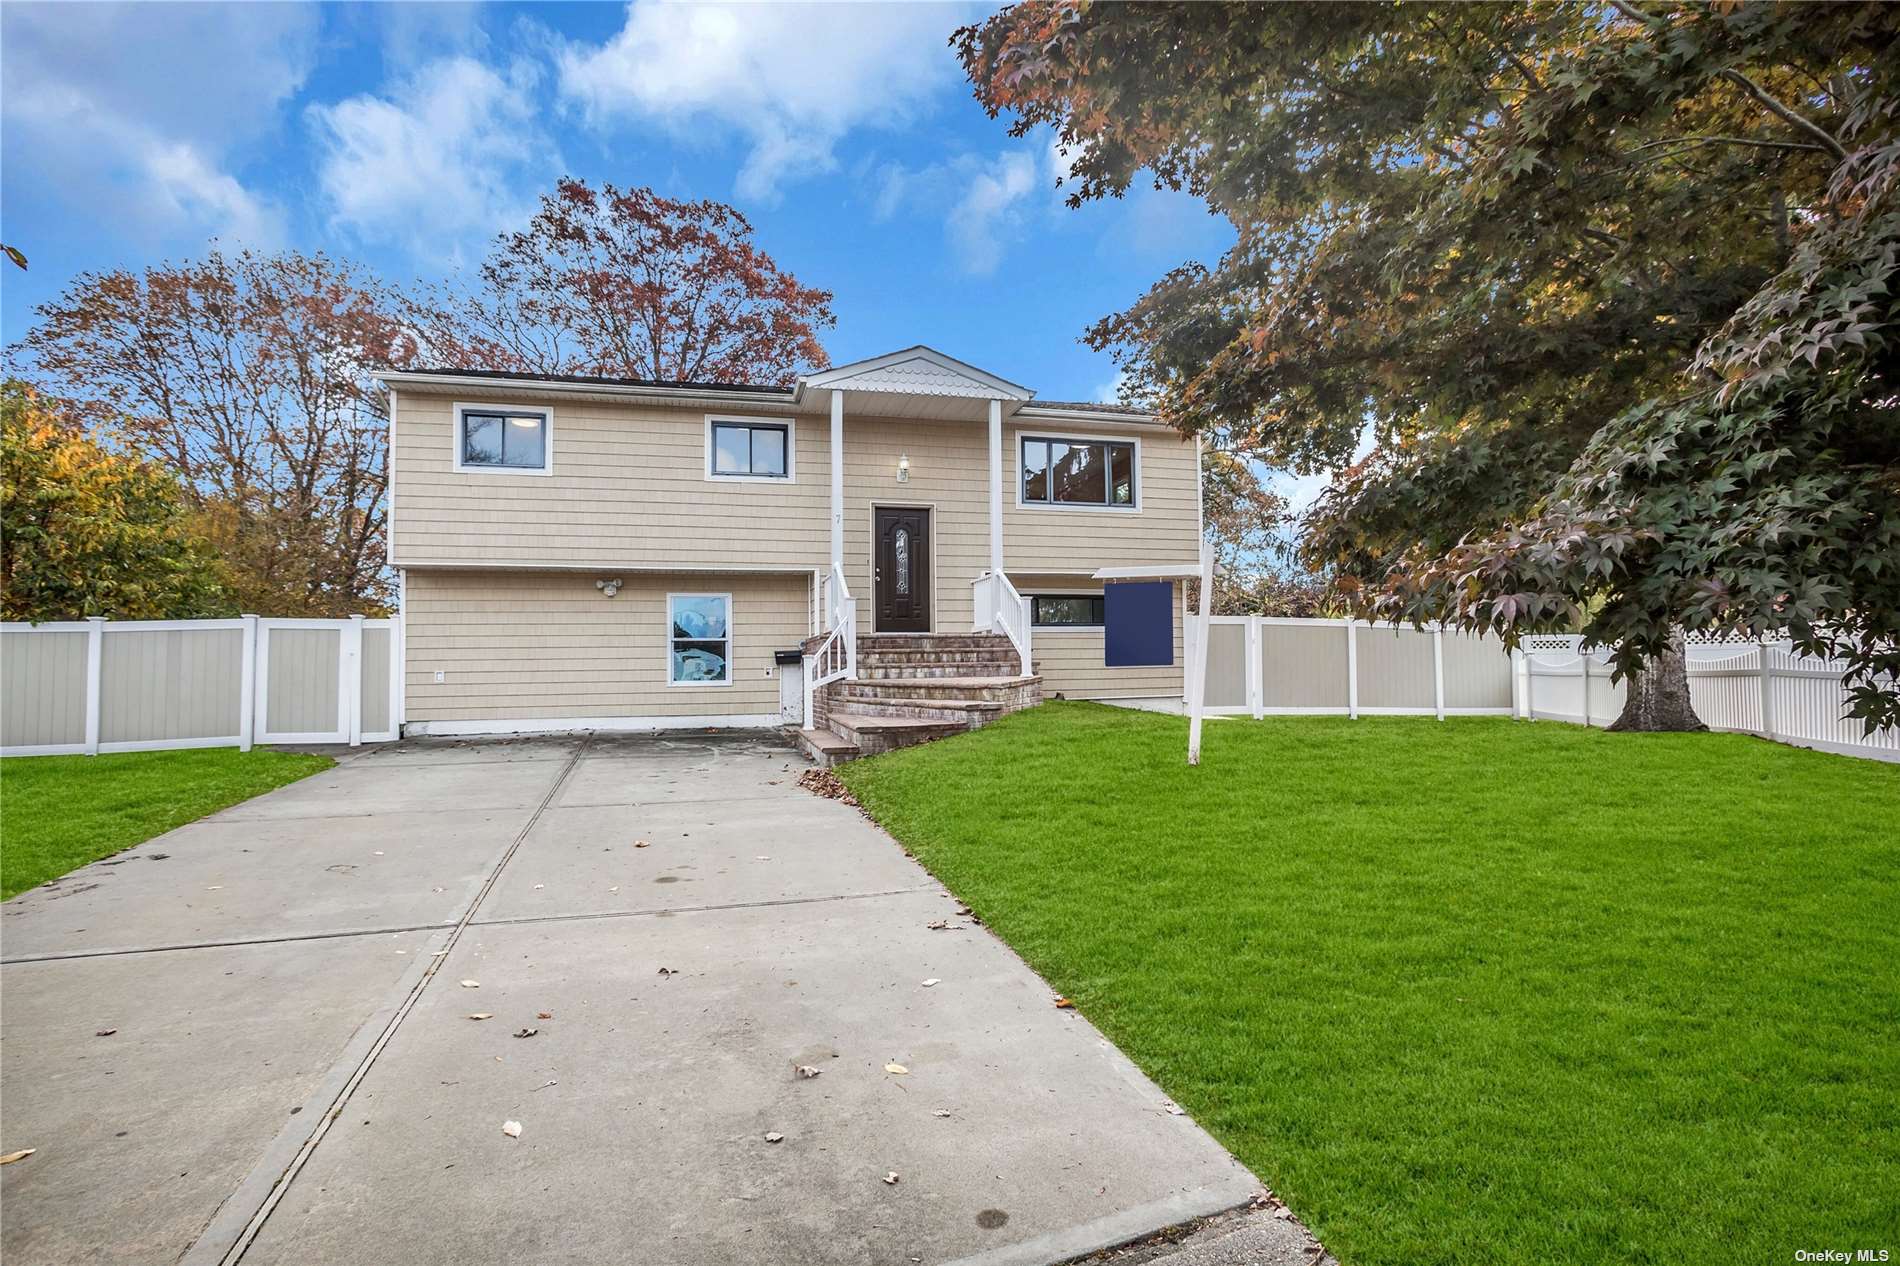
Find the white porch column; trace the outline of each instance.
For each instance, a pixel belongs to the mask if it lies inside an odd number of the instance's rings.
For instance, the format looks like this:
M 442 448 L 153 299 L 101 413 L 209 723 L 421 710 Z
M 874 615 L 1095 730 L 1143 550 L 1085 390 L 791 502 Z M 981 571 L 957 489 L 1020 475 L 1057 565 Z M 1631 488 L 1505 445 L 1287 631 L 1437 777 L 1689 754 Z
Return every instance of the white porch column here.
M 1002 410 L 1000 399 L 991 399 L 988 404 L 990 496 L 990 571 L 1000 576 L 1004 570 L 1003 537 L 1003 465 Z
M 833 387 L 830 402 L 830 472 L 831 478 L 830 501 L 831 515 L 830 548 L 832 566 L 842 572 L 844 560 L 844 489 L 843 441 L 844 391 Z

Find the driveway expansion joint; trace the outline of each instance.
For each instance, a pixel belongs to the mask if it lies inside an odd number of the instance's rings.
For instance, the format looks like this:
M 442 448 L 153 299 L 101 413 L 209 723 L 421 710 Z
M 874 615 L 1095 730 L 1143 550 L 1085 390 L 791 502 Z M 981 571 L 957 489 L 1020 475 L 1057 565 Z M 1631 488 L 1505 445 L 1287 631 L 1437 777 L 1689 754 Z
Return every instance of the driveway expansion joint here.
M 489 872 L 466 910 L 432 951 L 415 962 L 403 982 L 404 992 L 366 1050 L 358 1057 L 352 1045 L 337 1063 L 349 1070 L 326 1108 L 312 1116 L 304 1138 L 286 1164 L 270 1163 L 278 1145 L 296 1138 L 288 1126 L 240 1186 L 214 1214 L 207 1227 L 181 1258 L 179 1266 L 232 1266 L 241 1260 L 312 1154 L 319 1147 L 342 1110 L 421 997 L 518 850 L 567 783 L 589 745 L 584 739 L 565 761 L 543 797 Z M 326 1092 L 341 1068 L 334 1067 L 324 1087 Z M 239 1200 L 249 1190 L 253 1198 Z

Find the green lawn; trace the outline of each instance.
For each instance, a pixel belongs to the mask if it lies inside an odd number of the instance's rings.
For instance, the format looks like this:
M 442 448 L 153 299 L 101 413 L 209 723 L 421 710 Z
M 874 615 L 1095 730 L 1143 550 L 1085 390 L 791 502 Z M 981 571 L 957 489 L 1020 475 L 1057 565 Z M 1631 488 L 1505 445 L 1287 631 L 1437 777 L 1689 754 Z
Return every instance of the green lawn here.
M 231 747 L 88 756 L 16 757 L 0 761 L 0 898 L 7 898 L 197 818 L 327 768 L 334 763 L 329 757 L 258 749 L 245 754 Z
M 1199 769 L 1184 766 L 1185 720 L 1085 704 L 1051 703 L 967 736 L 844 766 L 842 777 L 881 823 L 1296 1211 L 1345 1264 L 1787 1262 L 1799 1248 L 1900 1248 L 1900 768 L 1723 735 L 1614 735 L 1567 725 L 1486 718 L 1212 720 Z

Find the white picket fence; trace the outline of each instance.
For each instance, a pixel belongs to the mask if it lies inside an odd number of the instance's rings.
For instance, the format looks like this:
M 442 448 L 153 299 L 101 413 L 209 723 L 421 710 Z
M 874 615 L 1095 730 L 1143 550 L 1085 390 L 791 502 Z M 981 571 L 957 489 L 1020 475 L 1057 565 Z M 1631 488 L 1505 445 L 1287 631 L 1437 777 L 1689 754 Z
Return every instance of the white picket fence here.
M 1847 696 L 1842 684 L 1842 663 L 1795 655 L 1786 642 L 1756 643 L 1692 638 L 1685 647 L 1692 704 L 1701 720 L 1712 729 L 1753 734 L 1776 741 L 1850 755 L 1900 762 L 1900 729 L 1890 727 L 1866 736 L 1859 721 L 1846 717 Z M 1579 635 L 1542 635 L 1526 638 L 1518 660 L 1519 690 L 1525 717 L 1606 726 L 1619 716 L 1625 700 L 1624 683 L 1613 682 L 1607 647 L 1583 655 Z
M 281 743 L 364 743 L 398 738 L 402 708 L 402 626 L 396 619 L 281 619 L 246 615 L 235 619 L 182 621 L 85 621 L 0 624 L 0 756 L 82 754 Z

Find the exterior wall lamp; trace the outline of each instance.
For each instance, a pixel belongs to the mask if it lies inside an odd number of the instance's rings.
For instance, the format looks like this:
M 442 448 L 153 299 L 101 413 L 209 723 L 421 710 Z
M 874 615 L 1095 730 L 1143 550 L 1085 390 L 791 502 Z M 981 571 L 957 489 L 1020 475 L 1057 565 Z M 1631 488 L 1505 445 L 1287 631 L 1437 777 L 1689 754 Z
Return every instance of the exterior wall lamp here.
M 898 483 L 908 483 L 910 475 L 910 466 L 907 454 L 902 454 L 899 459 L 896 478 Z
M 614 598 L 624 582 L 619 578 L 596 580 L 596 588 L 602 592 L 607 598 Z

